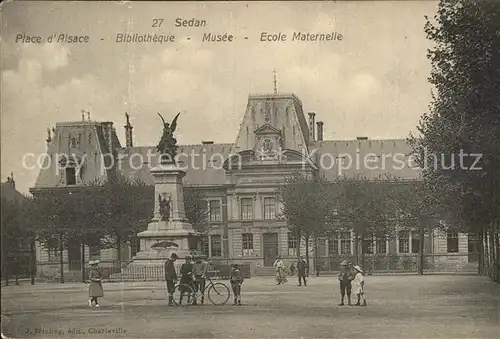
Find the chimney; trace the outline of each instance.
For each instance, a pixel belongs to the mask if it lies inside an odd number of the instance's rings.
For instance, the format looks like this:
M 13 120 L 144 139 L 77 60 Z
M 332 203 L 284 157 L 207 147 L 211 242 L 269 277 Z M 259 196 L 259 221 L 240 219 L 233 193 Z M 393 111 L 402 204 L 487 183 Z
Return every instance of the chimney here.
M 368 140 L 368 137 L 357 137 L 357 140 Z
M 310 112 L 308 113 L 309 117 L 309 133 L 311 141 L 315 141 L 315 112 Z
M 323 127 L 324 123 L 322 121 L 318 121 L 317 124 L 317 140 L 319 141 L 323 141 Z
M 102 125 L 104 137 L 106 141 L 109 152 L 111 153 L 113 152 L 112 145 L 112 138 L 113 126 L 113 122 L 102 122 L 101 125 Z
M 47 135 L 48 135 L 46 140 L 47 144 L 47 148 L 48 148 L 52 140 L 51 136 L 51 132 L 50 128 L 47 127 Z
M 126 119 L 125 131 L 126 141 L 126 147 L 129 148 L 133 147 L 133 142 L 132 133 L 133 127 L 130 123 L 129 119 L 129 115 L 127 112 L 125 113 Z

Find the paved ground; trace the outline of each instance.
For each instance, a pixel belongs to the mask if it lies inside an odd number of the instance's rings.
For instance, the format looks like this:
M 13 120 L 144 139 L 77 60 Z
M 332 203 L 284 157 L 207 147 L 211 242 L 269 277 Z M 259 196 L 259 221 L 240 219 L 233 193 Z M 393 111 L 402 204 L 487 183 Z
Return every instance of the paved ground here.
M 112 338 L 261 338 L 265 337 L 304 338 L 500 338 L 500 286 L 490 282 L 483 276 L 367 276 L 366 281 L 368 307 L 338 307 L 338 284 L 333 277 L 311 278 L 308 287 L 299 287 L 291 279 L 287 285 L 277 286 L 271 278 L 253 278 L 244 282 L 243 306 L 201 306 L 167 307 L 163 283 L 105 284 L 105 296 L 99 309 L 90 309 L 87 304 L 87 284 L 67 284 L 63 285 L 47 284 L 2 287 L 2 332 L 9 337 Z

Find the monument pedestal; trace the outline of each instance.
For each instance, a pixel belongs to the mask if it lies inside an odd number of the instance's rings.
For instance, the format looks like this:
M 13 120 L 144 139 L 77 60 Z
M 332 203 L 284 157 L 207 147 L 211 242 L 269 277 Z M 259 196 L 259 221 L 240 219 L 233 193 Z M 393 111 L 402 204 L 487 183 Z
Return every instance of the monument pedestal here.
M 161 164 L 151 170 L 151 172 L 155 179 L 155 199 L 154 216 L 152 220 L 148 225 L 147 230 L 136 234 L 139 238 L 141 251 L 133 258 L 133 262 L 128 266 L 156 266 L 163 265 L 166 259 L 170 257 L 172 253 L 175 253 L 182 259 L 198 249 L 199 235 L 194 230 L 192 226 L 187 220 L 185 215 L 182 179 L 186 173 L 172 164 Z M 164 215 L 165 211 L 160 210 L 160 201 L 166 199 L 169 203 L 169 215 Z M 172 242 L 171 246 L 163 246 L 159 247 L 155 246 L 162 242 Z M 180 260 L 176 263 L 180 265 L 185 260 Z

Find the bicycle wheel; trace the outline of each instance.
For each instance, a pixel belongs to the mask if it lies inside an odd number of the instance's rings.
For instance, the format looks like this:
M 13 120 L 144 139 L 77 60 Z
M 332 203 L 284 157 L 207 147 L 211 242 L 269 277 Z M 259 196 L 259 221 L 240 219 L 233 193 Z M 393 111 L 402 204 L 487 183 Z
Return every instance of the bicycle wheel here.
M 173 301 L 175 305 L 191 305 L 194 303 L 195 299 L 195 293 L 191 286 L 183 284 L 178 284 L 175 288 L 173 296 Z
M 208 295 L 208 298 L 212 304 L 217 305 L 224 305 L 229 300 L 230 296 L 230 291 L 228 286 L 222 283 L 218 282 L 210 285 L 207 295 Z

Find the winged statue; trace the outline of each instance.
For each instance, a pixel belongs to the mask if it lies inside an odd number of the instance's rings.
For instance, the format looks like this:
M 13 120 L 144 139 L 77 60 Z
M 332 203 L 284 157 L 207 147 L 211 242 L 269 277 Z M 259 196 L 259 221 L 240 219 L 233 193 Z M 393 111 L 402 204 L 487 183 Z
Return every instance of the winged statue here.
M 157 147 L 157 151 L 161 154 L 161 163 L 175 163 L 175 158 L 177 150 L 177 140 L 173 136 L 177 126 L 177 120 L 180 114 L 180 111 L 171 122 L 172 123 L 167 123 L 163 117 L 160 113 L 158 113 L 163 123 L 163 134 L 159 143 Z

